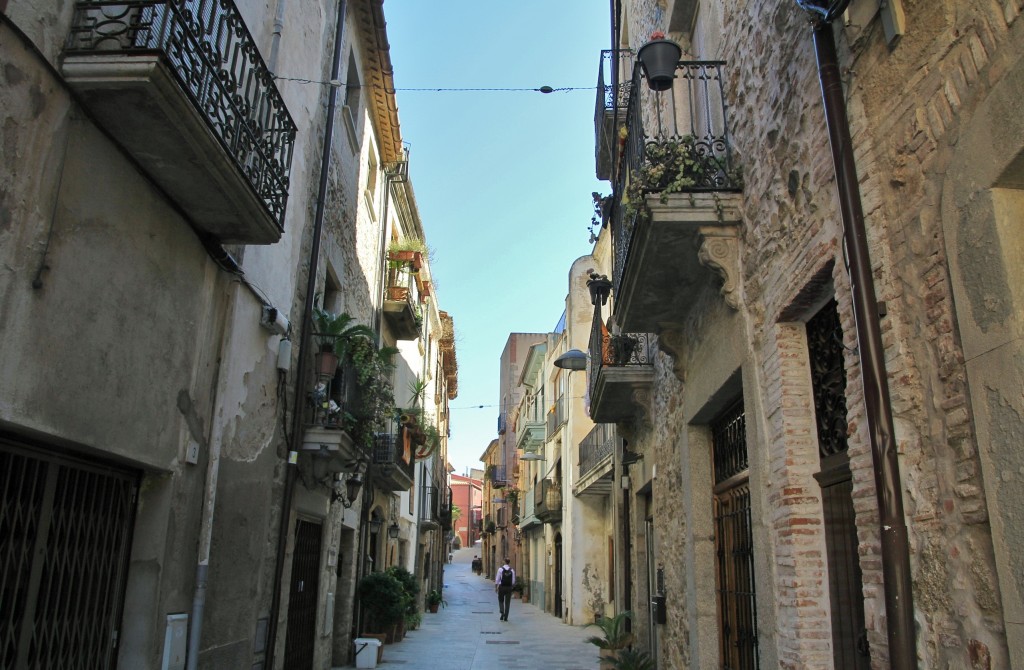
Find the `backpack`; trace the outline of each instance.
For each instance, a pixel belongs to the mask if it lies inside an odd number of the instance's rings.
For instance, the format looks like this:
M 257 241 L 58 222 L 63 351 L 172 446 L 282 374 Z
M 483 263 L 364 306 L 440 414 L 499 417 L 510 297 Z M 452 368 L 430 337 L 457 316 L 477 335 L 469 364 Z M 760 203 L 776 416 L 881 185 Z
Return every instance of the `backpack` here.
M 500 587 L 511 587 L 513 584 L 513 580 L 514 574 L 511 568 L 501 568 L 502 572 L 500 579 Z

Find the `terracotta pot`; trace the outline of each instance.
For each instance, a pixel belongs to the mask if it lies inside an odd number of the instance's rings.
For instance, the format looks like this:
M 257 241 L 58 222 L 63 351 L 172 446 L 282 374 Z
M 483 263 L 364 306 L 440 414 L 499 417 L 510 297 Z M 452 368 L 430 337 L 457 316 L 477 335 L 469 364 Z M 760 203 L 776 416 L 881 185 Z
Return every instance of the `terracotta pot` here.
M 408 287 L 394 286 L 387 287 L 387 298 L 391 301 L 408 301 L 409 291 Z
M 337 372 L 339 361 L 339 357 L 333 352 L 321 351 L 315 355 L 315 364 L 318 377 L 329 379 L 333 378 Z
M 439 603 L 428 604 L 428 609 L 430 613 L 438 613 Z

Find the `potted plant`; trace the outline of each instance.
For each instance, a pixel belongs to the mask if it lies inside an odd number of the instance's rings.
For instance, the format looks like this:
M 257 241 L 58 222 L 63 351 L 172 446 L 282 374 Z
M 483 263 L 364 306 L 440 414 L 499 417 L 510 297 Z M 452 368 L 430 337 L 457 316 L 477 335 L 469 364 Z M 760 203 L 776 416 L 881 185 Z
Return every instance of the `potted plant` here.
M 422 265 L 422 255 L 429 252 L 423 240 L 415 237 L 409 237 L 392 241 L 388 249 L 388 259 L 392 266 L 405 265 L 409 266 L 412 272 L 419 272 Z
M 673 41 L 665 39 L 663 31 L 654 31 L 651 36 L 651 41 L 641 46 L 637 53 L 637 58 L 641 64 L 651 90 L 662 91 L 670 89 L 675 75 L 675 71 L 682 54 L 682 48 Z
M 394 576 L 385 572 L 374 572 L 365 576 L 359 583 L 357 593 L 365 615 L 364 631 L 388 634 L 398 622 L 404 619 L 407 608 L 405 591 L 401 582 Z
M 624 649 L 633 643 L 634 636 L 626 630 L 626 620 L 632 618 L 634 613 L 630 610 L 626 610 L 611 617 L 603 617 L 597 620 L 593 625 L 599 627 L 602 631 L 602 636 L 590 636 L 585 641 L 597 646 L 600 650 L 601 664 L 601 670 L 610 670 L 614 668 L 613 659 L 616 651 Z
M 645 651 L 637 649 L 621 649 L 616 652 L 611 661 L 611 667 L 615 670 L 656 670 L 656 665 L 653 658 Z
M 354 317 L 346 313 L 336 314 L 321 308 L 315 308 L 313 313 L 314 335 L 318 345 L 317 364 L 317 374 L 323 378 L 333 378 L 340 361 L 347 357 L 352 341 L 357 338 L 363 338 L 372 343 L 375 335 L 374 331 L 367 326 L 356 323 Z
M 437 589 L 433 589 L 426 594 L 426 602 L 429 612 L 433 613 L 437 613 L 439 606 L 447 607 L 447 603 L 443 598 L 441 591 Z
M 521 582 L 518 582 L 512 586 L 512 593 L 513 597 L 517 599 L 521 599 L 523 595 L 524 588 Z
M 404 637 L 405 629 L 409 619 L 410 615 L 418 614 L 416 599 L 420 589 L 418 581 L 414 575 L 404 567 L 396 565 L 388 568 L 385 572 L 399 581 L 403 588 L 405 604 L 405 611 L 403 617 L 398 623 L 398 638 Z
M 492 534 L 496 532 L 496 525 L 494 521 L 488 521 L 486 525 L 485 532 L 489 534 Z

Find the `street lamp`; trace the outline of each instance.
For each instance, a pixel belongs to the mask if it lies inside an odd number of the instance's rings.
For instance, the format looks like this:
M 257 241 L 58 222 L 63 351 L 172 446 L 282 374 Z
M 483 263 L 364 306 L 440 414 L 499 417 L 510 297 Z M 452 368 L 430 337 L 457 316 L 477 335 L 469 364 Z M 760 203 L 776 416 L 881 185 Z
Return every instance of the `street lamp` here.
M 340 473 L 336 475 L 331 497 L 332 502 L 341 502 L 344 508 L 351 508 L 355 501 L 359 496 L 360 491 L 362 484 L 362 474 L 357 470 L 350 475 L 347 479 L 342 480 L 343 475 Z M 344 483 L 344 493 L 342 490 L 342 483 Z
M 554 366 L 562 369 L 566 369 L 570 371 L 578 371 L 585 370 L 587 366 L 587 354 L 578 349 L 571 349 L 561 355 L 553 361 Z
M 400 532 L 400 528 L 397 522 L 392 522 L 388 528 L 388 534 L 391 539 L 398 539 Z

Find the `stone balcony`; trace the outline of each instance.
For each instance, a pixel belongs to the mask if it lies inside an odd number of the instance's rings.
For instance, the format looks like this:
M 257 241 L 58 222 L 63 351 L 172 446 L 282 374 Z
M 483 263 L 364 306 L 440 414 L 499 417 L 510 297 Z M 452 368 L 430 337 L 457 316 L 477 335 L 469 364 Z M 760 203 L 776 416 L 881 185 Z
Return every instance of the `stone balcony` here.
M 654 337 L 647 333 L 625 333 L 617 335 L 609 335 L 600 321 L 595 320 L 591 333 L 589 382 L 591 403 L 590 408 L 591 418 L 598 423 L 614 423 L 633 419 L 646 408 L 645 402 L 654 377 Z
M 146 174 L 178 205 L 198 231 L 222 243 L 270 244 L 282 236 L 296 128 L 253 39 L 232 0 L 200 0 L 183 4 L 166 0 L 143 0 L 129 3 L 105 0 L 80 0 L 75 3 L 73 23 L 61 59 L 61 72 L 97 124 L 128 152 Z

